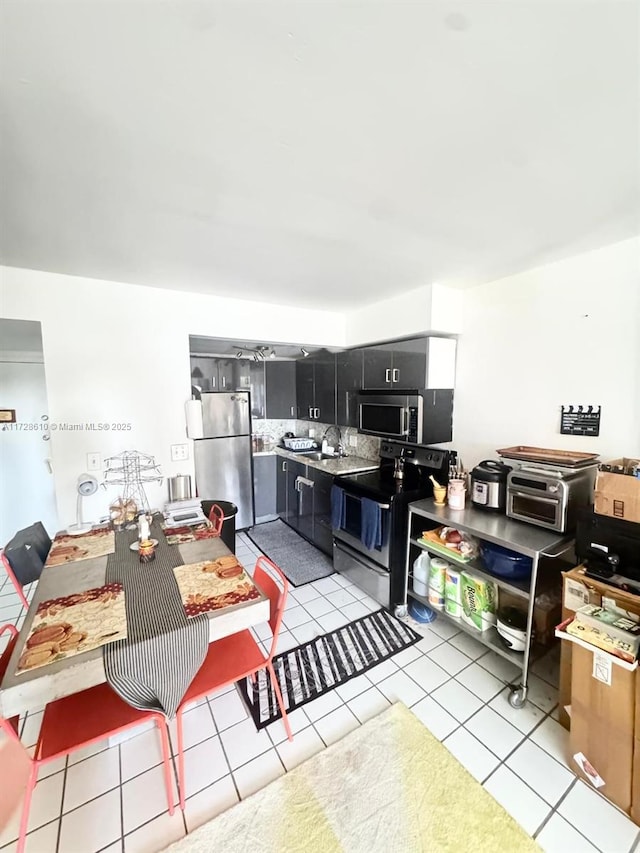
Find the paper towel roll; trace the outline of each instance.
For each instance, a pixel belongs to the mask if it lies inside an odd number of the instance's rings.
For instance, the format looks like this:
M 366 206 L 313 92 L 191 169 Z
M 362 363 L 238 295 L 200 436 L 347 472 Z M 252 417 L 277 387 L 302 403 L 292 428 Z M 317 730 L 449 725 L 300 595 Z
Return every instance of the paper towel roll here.
M 190 399 L 185 404 L 186 426 L 187 437 L 191 439 L 198 439 L 204 437 L 202 409 L 202 405 L 200 400 Z
M 461 572 L 454 569 L 449 566 L 446 570 L 445 577 L 445 586 L 444 590 L 445 598 L 457 604 L 461 604 L 462 599 L 461 592 Z

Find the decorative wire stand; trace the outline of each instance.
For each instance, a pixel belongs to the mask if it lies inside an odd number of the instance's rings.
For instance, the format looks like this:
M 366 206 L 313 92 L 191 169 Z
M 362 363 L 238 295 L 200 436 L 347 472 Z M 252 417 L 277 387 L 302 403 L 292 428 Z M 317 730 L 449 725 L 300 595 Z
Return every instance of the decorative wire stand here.
M 149 512 L 150 508 L 144 487 L 144 483 L 156 482 L 160 484 L 163 480 L 160 469 L 153 456 L 135 451 L 127 451 L 105 459 L 106 470 L 103 485 L 124 485 L 122 497 L 124 503 L 130 500 L 135 503 L 139 511 Z

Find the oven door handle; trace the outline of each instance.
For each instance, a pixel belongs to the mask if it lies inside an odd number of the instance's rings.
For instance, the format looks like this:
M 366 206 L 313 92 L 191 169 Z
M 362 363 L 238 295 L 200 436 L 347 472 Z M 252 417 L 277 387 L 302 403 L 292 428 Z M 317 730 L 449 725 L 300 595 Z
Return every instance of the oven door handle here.
M 345 488 L 345 497 L 351 499 L 361 501 L 362 497 L 350 493 Z M 382 503 L 374 501 L 378 506 L 382 510 L 390 510 L 390 503 Z
M 533 499 L 547 504 L 560 505 L 560 501 L 556 498 L 548 498 L 539 493 L 533 492 L 527 492 L 516 490 L 512 490 L 510 493 L 511 503 L 514 497 L 519 497 Z

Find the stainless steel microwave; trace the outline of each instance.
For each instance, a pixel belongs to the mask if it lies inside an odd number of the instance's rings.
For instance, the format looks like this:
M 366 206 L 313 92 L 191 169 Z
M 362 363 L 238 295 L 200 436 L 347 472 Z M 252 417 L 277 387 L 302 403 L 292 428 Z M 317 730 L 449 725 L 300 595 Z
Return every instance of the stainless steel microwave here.
M 373 391 L 364 390 L 358 394 L 358 429 L 360 433 L 415 444 L 427 444 L 450 441 L 452 436 L 453 391 L 449 389 L 420 391 L 415 390 Z

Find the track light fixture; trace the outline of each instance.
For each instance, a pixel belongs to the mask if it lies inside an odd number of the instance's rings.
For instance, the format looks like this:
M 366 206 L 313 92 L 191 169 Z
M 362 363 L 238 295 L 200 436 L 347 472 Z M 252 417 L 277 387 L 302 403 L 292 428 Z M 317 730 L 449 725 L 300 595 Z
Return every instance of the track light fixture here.
M 235 357 L 239 359 L 245 355 L 257 362 L 261 360 L 265 360 L 267 357 L 272 358 L 276 358 L 276 353 L 274 348 L 264 345 L 253 347 L 246 346 L 242 347 L 236 346 L 237 351 Z

